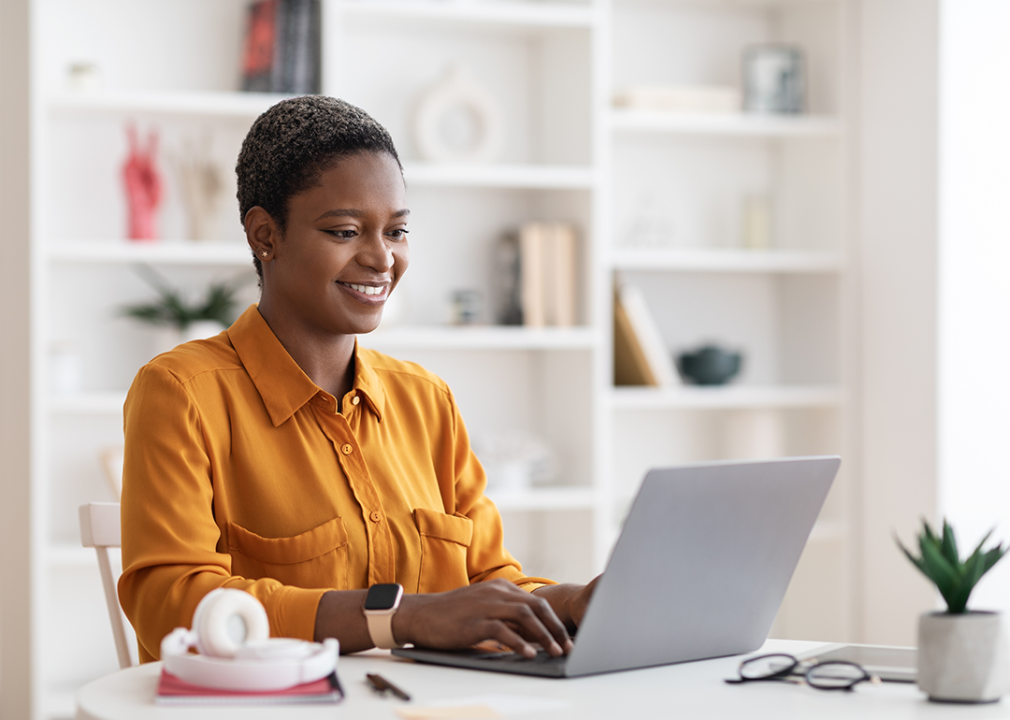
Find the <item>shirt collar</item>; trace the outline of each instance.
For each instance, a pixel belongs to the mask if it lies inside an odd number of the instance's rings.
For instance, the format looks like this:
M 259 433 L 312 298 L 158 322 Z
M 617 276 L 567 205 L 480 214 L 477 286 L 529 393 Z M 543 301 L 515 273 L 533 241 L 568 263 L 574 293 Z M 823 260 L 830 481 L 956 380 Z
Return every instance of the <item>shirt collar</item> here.
M 293 359 L 270 328 L 254 304 L 247 309 L 228 330 L 229 339 L 261 397 L 274 426 L 280 426 L 298 410 L 320 393 L 332 400 L 331 396 L 316 385 Z M 377 374 L 364 358 L 356 341 L 355 346 L 355 391 L 362 396 L 381 422 L 385 401 L 385 394 Z

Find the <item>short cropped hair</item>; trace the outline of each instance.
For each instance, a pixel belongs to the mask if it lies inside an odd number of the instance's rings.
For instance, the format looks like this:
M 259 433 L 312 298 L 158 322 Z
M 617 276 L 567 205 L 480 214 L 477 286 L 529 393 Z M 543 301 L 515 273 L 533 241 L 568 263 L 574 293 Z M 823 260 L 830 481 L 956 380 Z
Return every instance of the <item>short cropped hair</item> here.
M 387 153 L 402 167 L 391 136 L 381 125 L 361 109 L 337 98 L 318 95 L 310 95 L 280 101 L 258 117 L 244 139 L 236 166 L 238 199 L 241 223 L 251 208 L 259 205 L 270 214 L 283 231 L 286 226 L 290 198 L 316 184 L 321 173 L 343 158 L 361 152 Z M 259 258 L 253 257 L 258 276 L 262 279 L 262 264 Z

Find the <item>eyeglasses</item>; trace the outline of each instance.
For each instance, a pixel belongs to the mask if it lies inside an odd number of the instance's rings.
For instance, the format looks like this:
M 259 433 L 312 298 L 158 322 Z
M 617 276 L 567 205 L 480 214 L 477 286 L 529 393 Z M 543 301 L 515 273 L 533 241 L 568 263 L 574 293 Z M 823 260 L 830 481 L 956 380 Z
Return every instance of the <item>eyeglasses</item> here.
M 860 682 L 880 683 L 880 678 L 867 672 L 861 665 L 846 661 L 831 661 L 819 662 L 814 658 L 802 661 L 791 655 L 783 653 L 773 653 L 754 657 L 744 660 L 739 667 L 739 679 L 726 679 L 727 684 L 738 684 L 757 681 L 779 681 L 805 684 L 820 690 L 842 690 L 849 691 Z

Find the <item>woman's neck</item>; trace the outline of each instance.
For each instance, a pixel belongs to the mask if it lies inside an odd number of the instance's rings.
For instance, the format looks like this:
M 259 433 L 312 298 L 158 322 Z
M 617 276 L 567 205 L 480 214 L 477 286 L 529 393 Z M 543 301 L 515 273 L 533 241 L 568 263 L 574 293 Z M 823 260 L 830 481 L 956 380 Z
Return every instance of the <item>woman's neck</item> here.
M 269 306 L 264 308 L 261 302 L 259 309 L 262 316 L 283 346 L 306 375 L 318 386 L 335 397 L 339 412 L 342 397 L 353 388 L 355 370 L 354 359 L 355 335 L 320 335 L 276 315 Z

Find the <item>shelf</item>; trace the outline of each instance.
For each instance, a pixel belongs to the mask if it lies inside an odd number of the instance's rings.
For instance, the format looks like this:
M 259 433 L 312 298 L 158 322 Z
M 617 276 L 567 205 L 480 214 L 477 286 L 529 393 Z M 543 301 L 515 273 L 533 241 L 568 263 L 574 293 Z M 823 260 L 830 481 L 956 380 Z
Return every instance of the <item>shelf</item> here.
M 439 2 L 428 0 L 342 0 L 333 6 L 344 15 L 385 20 L 419 20 L 533 28 L 589 28 L 593 22 L 593 12 L 589 6 L 547 2 L 541 3 L 488 1 L 477 3 L 470 0 L 443 0 Z
M 844 124 L 836 118 L 821 116 L 780 116 L 734 113 L 722 113 L 714 114 L 615 109 L 611 111 L 609 118 L 611 128 L 616 131 L 631 132 L 655 132 L 677 134 L 758 137 L 840 137 L 844 132 Z
M 135 242 L 124 240 L 55 241 L 46 245 L 46 253 L 50 260 L 61 262 L 136 263 L 186 264 L 193 265 L 231 265 L 252 266 L 251 252 L 247 244 L 235 242 L 205 242 L 170 240 Z
M 843 394 L 840 389 L 830 386 L 717 386 L 708 387 L 686 386 L 677 388 L 663 389 L 646 387 L 638 388 L 624 387 L 611 389 L 610 405 L 615 409 L 736 409 L 785 408 L 828 408 L 842 406 Z
M 46 104 L 53 113 L 92 113 L 213 116 L 253 119 L 287 96 L 273 93 L 250 93 L 235 91 L 213 91 L 193 92 L 163 91 L 145 92 L 96 90 L 63 93 L 50 96 Z
M 611 264 L 617 270 L 702 272 L 807 273 L 822 273 L 837 272 L 843 269 L 843 259 L 838 253 L 828 252 L 771 250 L 717 249 L 652 249 L 619 248 L 612 251 Z
M 497 492 L 492 488 L 487 491 L 487 495 L 501 511 L 543 511 L 592 509 L 595 505 L 596 499 L 592 489 L 583 487 L 555 487 L 549 488 L 543 487 L 517 491 L 503 491 Z
M 588 189 L 594 186 L 594 171 L 587 166 L 550 165 L 465 164 L 408 163 L 404 164 L 404 176 L 408 185 L 427 186 L 450 186 L 527 189 Z
M 583 327 L 534 329 L 516 326 L 428 326 L 424 327 L 400 327 L 383 329 L 359 338 L 363 346 L 380 350 L 388 348 L 415 349 L 532 350 L 574 349 L 578 350 L 594 348 L 597 336 L 591 329 Z
M 50 400 L 50 410 L 55 413 L 69 415 L 73 414 L 86 415 L 121 414 L 126 397 L 126 392 L 111 392 L 81 393 L 70 395 L 53 395 Z

